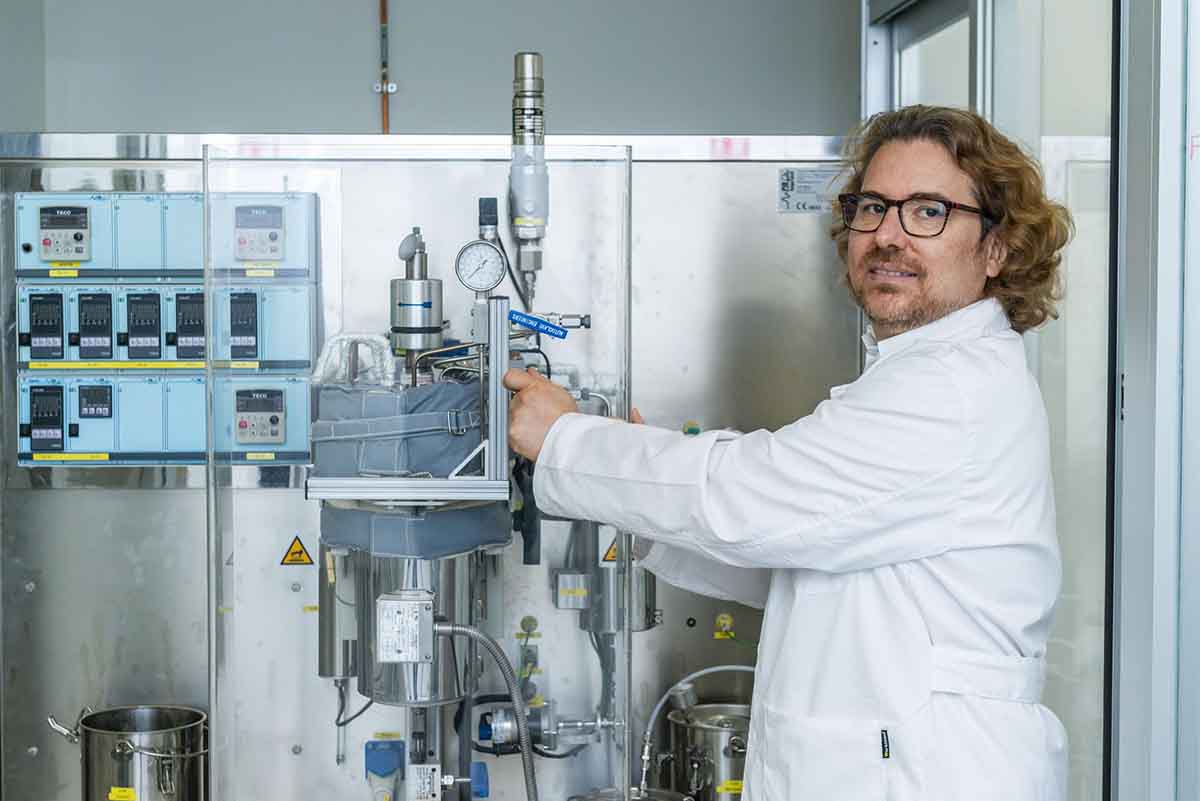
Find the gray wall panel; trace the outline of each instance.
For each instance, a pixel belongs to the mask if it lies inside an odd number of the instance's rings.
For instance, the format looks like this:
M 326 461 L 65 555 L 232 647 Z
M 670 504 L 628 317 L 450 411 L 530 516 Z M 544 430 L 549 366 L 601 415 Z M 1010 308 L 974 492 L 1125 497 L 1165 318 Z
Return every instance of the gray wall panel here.
M 391 72 L 399 87 L 391 103 L 392 132 L 499 133 L 509 129 L 512 53 L 529 48 L 545 53 L 547 76 L 547 130 L 558 133 L 745 133 L 845 134 L 856 118 L 859 105 L 859 4 L 824 0 L 756 0 L 750 9 L 743 5 L 689 0 L 493 3 L 477 0 L 429 3 L 391 2 Z M 80 0 L 45 0 L 46 29 L 55 32 L 46 55 L 46 127 L 56 131 L 150 131 L 379 132 L 378 96 L 371 91 L 378 74 L 378 31 L 375 2 L 331 3 L 324 0 L 217 0 L 201 5 L 174 0 L 152 4 L 131 0 L 91 3 Z
M 4 75 L 4 101 L 0 105 L 0 131 L 35 131 L 43 129 L 45 122 L 45 54 L 43 28 L 43 0 L 5 0 L 0 6 L 0 75 Z

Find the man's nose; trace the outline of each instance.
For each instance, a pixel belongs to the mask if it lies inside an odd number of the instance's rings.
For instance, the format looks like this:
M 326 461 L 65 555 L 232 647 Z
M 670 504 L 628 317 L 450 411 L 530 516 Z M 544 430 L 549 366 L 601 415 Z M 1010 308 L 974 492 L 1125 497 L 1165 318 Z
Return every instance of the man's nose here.
M 876 246 L 882 248 L 892 247 L 901 248 L 907 243 L 908 237 L 900 222 L 900 209 L 896 207 L 888 208 L 880 225 L 874 233 Z

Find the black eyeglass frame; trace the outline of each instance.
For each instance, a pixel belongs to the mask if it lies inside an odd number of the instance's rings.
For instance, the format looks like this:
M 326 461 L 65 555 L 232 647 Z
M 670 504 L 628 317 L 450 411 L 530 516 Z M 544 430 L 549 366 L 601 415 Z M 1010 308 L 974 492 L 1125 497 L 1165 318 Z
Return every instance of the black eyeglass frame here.
M 898 200 L 893 200 L 871 192 L 838 194 L 838 199 L 843 224 L 848 230 L 863 233 L 873 233 L 881 226 L 889 210 L 895 206 L 901 228 L 910 236 L 921 238 L 933 238 L 941 235 L 947 227 L 952 211 L 960 210 L 979 215 L 982 223 L 982 235 L 986 236 L 989 231 L 996 223 L 983 209 L 938 197 L 920 194 L 914 195 Z M 903 212 L 902 208 L 904 204 L 916 200 L 932 201 L 943 204 L 947 209 L 942 227 L 938 232 L 930 234 L 922 234 L 909 231 L 904 222 Z M 854 208 L 856 212 L 860 198 L 870 198 L 884 204 L 885 210 L 876 226 L 870 229 L 855 228 L 847 217 L 848 208 Z

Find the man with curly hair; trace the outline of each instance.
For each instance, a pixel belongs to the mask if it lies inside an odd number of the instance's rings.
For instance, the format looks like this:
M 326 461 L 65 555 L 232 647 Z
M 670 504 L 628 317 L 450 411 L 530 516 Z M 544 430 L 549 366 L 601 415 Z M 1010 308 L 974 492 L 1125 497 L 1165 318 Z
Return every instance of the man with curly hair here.
M 699 592 L 766 608 L 757 661 L 743 801 L 1061 800 L 1066 794 L 1066 736 L 1055 715 L 1040 704 L 1048 633 L 1061 579 L 1046 416 L 1040 392 L 1027 367 L 1021 334 L 1054 316 L 1061 252 L 1072 230 L 1067 210 L 1047 199 L 1038 165 L 982 118 L 962 110 L 916 106 L 872 117 L 847 144 L 848 177 L 839 198 L 833 238 L 844 261 L 849 289 L 869 321 L 864 372 L 805 417 L 775 432 L 710 432 L 697 437 L 579 414 L 567 393 L 539 376 L 510 371 L 512 449 L 536 461 L 535 490 L 541 508 L 555 515 L 608 522 L 654 543 L 643 563 L 666 581 Z

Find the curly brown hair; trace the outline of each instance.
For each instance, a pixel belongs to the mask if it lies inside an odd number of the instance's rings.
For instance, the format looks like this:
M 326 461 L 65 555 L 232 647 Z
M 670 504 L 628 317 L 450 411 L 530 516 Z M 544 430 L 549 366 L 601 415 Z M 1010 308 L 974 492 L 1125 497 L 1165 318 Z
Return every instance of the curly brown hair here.
M 983 118 L 969 111 L 951 108 L 916 105 L 871 116 L 847 141 L 844 156 L 849 175 L 841 192 L 854 193 L 861 191 L 865 171 L 877 151 L 888 142 L 924 140 L 943 145 L 960 167 L 973 180 L 975 200 L 995 225 L 985 235 L 995 235 L 1007 249 L 1007 259 L 999 275 L 986 281 L 983 295 L 1000 300 L 1015 331 L 1024 332 L 1057 317 L 1056 302 L 1062 298 L 1061 252 L 1074 232 L 1070 211 L 1046 197 L 1042 172 L 1036 162 Z M 831 234 L 844 263 L 847 255 L 849 233 L 837 212 Z

